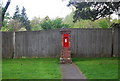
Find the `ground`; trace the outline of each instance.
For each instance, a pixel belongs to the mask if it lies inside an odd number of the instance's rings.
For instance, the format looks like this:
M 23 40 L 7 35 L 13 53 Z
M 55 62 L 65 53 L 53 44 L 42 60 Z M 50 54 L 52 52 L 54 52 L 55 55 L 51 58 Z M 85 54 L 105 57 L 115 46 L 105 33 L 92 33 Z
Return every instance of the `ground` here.
M 61 77 L 59 65 L 58 62 L 60 61 L 57 59 L 50 58 L 52 59 L 46 58 L 37 58 L 35 59 L 3 59 L 3 77 L 1 78 L 6 79 L 59 79 Z
M 118 79 L 118 59 L 116 58 L 84 58 L 78 59 L 80 58 L 77 58 L 73 59 L 73 60 L 78 67 L 79 67 L 82 72 L 86 77 L 88 79 Z
M 31 58 L 26 58 L 22 59 L 3 59 L 3 70 L 2 74 L 3 74 L 2 78 L 5 79 L 61 79 L 61 75 L 60 66 L 58 63 L 59 63 L 59 57 L 58 59 L 56 58 L 33 58 L 35 59 Z M 118 79 L 118 59 L 116 58 L 73 58 L 73 63 L 75 63 L 80 69 L 87 79 Z

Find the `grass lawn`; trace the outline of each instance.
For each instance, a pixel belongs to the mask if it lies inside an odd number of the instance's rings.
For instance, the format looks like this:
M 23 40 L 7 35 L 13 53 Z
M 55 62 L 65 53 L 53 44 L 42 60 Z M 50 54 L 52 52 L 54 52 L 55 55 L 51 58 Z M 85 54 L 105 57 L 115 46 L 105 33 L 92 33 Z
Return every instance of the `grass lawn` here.
M 118 59 L 116 58 L 74 58 L 73 61 L 80 69 L 84 75 L 85 75 L 87 79 L 118 79 Z
M 61 79 L 61 76 L 60 67 L 58 63 L 59 63 L 59 59 L 55 58 L 27 58 L 23 59 L 3 59 L 2 74 L 2 78 L 5 79 Z M 86 77 L 88 79 L 118 79 L 118 59 L 116 58 L 73 58 L 73 62 L 79 67 L 82 72 Z
M 5 79 L 60 79 L 61 77 L 60 68 L 58 63 L 59 61 L 59 59 L 51 58 L 40 58 L 30 59 L 26 58 L 28 59 L 3 59 L 3 63 L 2 70 L 3 68 L 2 72 L 3 70 L 2 75 L 3 75 L 2 78 Z

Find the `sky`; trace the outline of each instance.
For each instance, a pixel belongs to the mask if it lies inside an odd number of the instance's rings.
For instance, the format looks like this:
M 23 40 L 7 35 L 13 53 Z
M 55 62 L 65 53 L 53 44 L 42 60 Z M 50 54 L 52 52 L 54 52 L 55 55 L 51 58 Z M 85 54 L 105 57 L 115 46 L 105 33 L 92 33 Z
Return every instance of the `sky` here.
M 16 5 L 18 5 L 20 9 L 21 10 L 23 6 L 26 8 L 26 12 L 28 17 L 29 17 L 30 20 L 34 17 L 36 16 L 37 17 L 43 18 L 47 16 L 48 16 L 52 19 L 56 18 L 57 17 L 65 18 L 66 16 L 72 12 L 72 9 L 71 8 L 66 6 L 68 4 L 69 0 L 11 0 L 11 3 L 7 11 L 8 12 L 9 12 L 11 16 L 13 15 L 15 11 Z M 5 6 L 5 5 L 7 1 L 8 0 L 2 0 L 3 6 Z M 112 15 L 113 20 L 114 18 L 118 18 L 118 16 L 114 15 Z
M 9 11 L 10 15 L 13 15 L 15 11 L 16 5 L 18 5 L 20 9 L 21 10 L 23 6 L 26 8 L 26 12 L 28 17 L 30 18 L 28 19 L 31 19 L 36 16 L 37 17 L 43 18 L 47 16 L 48 16 L 53 19 L 57 17 L 61 17 L 63 18 L 69 14 L 72 10 L 71 8 L 66 6 L 68 4 L 69 0 L 11 0 L 10 6 L 9 7 L 7 11 L 8 13 Z M 5 7 L 5 5 L 7 1 L 8 0 L 2 0 L 3 7 L 4 5 Z

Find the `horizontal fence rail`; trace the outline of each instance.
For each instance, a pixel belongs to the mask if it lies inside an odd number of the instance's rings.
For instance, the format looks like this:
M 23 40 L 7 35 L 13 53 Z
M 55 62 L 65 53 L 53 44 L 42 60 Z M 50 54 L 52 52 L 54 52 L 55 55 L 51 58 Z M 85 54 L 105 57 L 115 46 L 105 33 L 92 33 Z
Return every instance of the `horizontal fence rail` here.
M 30 31 L 23 31 L 12 33 L 14 32 L 2 32 L 2 52 L 3 58 L 23 58 L 28 57 L 32 58 L 45 57 L 60 57 L 61 46 L 60 29 L 53 29 L 51 30 Z M 119 53 L 118 48 L 118 29 L 109 29 L 91 28 L 71 28 L 71 51 L 72 57 L 107 57 L 118 56 Z

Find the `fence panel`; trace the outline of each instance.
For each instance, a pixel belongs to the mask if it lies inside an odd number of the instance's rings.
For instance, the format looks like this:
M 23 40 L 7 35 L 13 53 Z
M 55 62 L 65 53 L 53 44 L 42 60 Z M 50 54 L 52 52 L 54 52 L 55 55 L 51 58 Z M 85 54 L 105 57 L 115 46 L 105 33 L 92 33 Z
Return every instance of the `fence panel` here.
M 14 54 L 14 50 L 13 41 L 13 32 L 2 32 L 2 57 L 5 58 L 12 58 Z
M 15 58 L 24 57 L 56 57 L 60 56 L 60 34 L 59 29 L 55 29 L 57 30 L 47 30 L 37 31 L 21 32 L 16 32 L 16 33 L 15 37 L 16 35 L 15 42 L 16 40 L 15 49 Z
M 78 44 L 76 45 L 79 45 L 75 47 L 77 47 L 77 57 L 109 57 L 111 56 L 112 42 L 112 32 L 111 34 L 112 30 L 110 29 L 78 29 L 78 37 L 77 35 L 78 39 Z
M 119 35 L 118 35 L 120 31 L 119 32 L 118 28 L 116 28 L 114 29 L 113 38 L 113 56 L 117 56 L 120 55 L 119 49 L 118 45 L 119 47 L 119 41 L 118 43 L 119 39 Z
M 16 32 L 15 33 L 15 48 L 14 50 L 13 41 L 13 37 L 14 37 L 12 32 L 3 32 L 2 37 L 3 35 L 2 42 L 2 54 L 4 58 L 12 58 L 13 56 L 13 52 L 15 58 L 28 57 L 58 57 L 60 56 L 61 46 L 61 42 L 60 29 L 54 29 L 52 30 L 48 30 L 34 31 Z M 87 29 L 73 28 L 75 29 L 71 29 L 71 51 L 72 57 L 111 57 L 112 53 L 112 29 Z M 118 48 L 118 30 L 115 30 L 113 41 L 113 53 L 116 57 L 117 56 L 119 51 Z M 15 50 L 15 54 L 14 52 Z
M 78 29 L 71 29 L 71 53 L 72 57 L 76 56 L 78 48 L 77 50 L 77 45 L 78 47 L 77 43 L 78 45 L 78 41 L 77 37 L 78 39 L 77 35 L 78 37 L 77 30 Z

